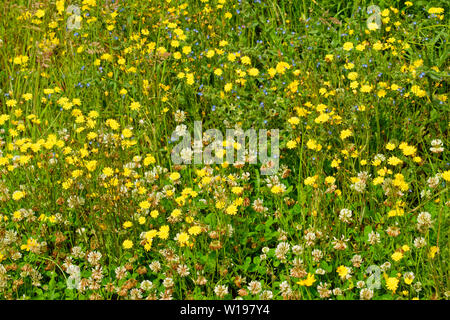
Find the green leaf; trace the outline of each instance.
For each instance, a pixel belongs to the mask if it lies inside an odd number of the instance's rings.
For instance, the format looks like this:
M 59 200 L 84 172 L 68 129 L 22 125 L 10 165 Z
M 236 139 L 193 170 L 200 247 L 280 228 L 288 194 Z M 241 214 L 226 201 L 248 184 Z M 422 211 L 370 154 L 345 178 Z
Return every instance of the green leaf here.
M 291 213 L 298 214 L 301 212 L 301 206 L 299 204 L 295 204 L 291 210 L 293 212 Z
M 327 262 L 323 260 L 321 263 L 321 268 L 328 272 L 332 272 L 332 266 L 327 263 Z

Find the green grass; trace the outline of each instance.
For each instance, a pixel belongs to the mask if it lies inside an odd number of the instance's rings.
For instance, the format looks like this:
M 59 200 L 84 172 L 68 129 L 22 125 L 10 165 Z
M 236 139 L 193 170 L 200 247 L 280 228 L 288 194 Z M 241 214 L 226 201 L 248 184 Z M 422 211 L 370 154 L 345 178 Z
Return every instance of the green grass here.
M 0 299 L 233 299 L 239 297 L 246 299 L 449 299 L 449 185 L 448 29 L 447 6 L 442 13 L 431 14 L 440 2 L 366 1 L 152 1 L 86 1 L 57 2 L 65 7 L 59 13 L 54 1 L 6 1 L 0 7 L 0 230 Z M 260 174 L 260 165 L 174 165 L 171 159 L 171 133 L 182 123 L 192 133 L 195 120 L 202 120 L 203 132 L 215 128 L 224 133 L 229 128 L 280 129 L 280 169 L 274 177 Z M 82 9 L 81 29 L 68 30 L 66 8 L 72 3 Z M 374 4 L 380 7 L 382 23 L 380 30 L 368 30 L 366 8 Z M 72 265 L 80 268 L 81 288 L 69 289 Z M 353 211 L 348 221 L 339 216 L 342 208 Z M 237 206 L 237 214 L 226 214 L 231 205 Z M 381 286 L 367 290 L 374 278 Z M 98 261 L 92 258 L 95 253 L 102 253 Z M 168 225 L 168 235 L 159 229 Z M 370 242 L 377 233 L 380 241 Z M 290 246 L 283 255 L 282 246 Z

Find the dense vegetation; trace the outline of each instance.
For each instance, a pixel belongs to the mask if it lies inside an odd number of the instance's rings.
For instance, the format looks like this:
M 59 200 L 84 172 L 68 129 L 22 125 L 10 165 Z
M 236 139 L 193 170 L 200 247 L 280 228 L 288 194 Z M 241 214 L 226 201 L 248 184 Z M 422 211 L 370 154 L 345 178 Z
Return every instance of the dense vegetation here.
M 448 31 L 447 9 L 438 1 L 369 1 L 225 0 L 169 0 L 161 1 L 77 0 L 5 1 L 0 6 L 0 299 L 447 299 L 449 295 L 449 182 Z M 273 175 L 261 174 L 262 163 L 172 164 L 172 132 L 193 132 L 194 121 L 202 121 L 203 129 L 279 129 L 280 141 L 279 171 Z M 246 147 L 231 141 L 223 141 L 224 152 Z M 211 138 L 203 134 L 203 146 L 211 144 Z

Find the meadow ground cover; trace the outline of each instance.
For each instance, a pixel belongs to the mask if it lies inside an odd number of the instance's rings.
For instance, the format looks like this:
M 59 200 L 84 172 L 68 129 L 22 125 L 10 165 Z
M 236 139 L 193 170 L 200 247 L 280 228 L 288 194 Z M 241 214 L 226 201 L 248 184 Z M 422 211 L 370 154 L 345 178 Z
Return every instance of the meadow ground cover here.
M 439 1 L 406 1 L 212 0 L 80 0 L 2 1 L 0 7 L 0 299 L 449 299 L 449 165 L 448 48 L 448 8 Z M 171 153 L 177 143 L 172 138 L 172 132 L 194 134 L 194 121 L 201 121 L 204 130 L 196 147 L 215 146 L 217 157 L 246 147 L 226 138 L 219 144 L 207 133 L 207 129 L 279 130 L 279 169 L 269 176 L 262 171 L 272 163 L 173 163 Z M 186 162 L 196 155 L 187 147 L 180 154 Z M 269 152 L 271 134 L 266 135 Z

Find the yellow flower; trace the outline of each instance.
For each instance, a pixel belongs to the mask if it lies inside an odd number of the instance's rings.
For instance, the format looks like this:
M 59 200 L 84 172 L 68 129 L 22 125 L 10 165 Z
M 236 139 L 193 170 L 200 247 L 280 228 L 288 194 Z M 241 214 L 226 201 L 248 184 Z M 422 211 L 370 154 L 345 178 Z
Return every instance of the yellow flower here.
M 224 201 L 217 201 L 215 205 L 216 208 L 219 209 L 223 209 L 225 205 Z
M 234 53 L 229 53 L 227 56 L 228 61 L 230 62 L 234 62 L 236 59 L 236 54 Z
M 182 49 L 183 54 L 188 55 L 192 50 L 190 46 L 184 46 Z
M 90 118 L 95 119 L 99 116 L 99 113 L 97 111 L 93 110 L 94 111 L 90 111 L 88 115 Z
M 350 85 L 351 90 L 352 89 L 354 89 L 358 88 L 359 84 L 357 81 L 352 81 Z M 363 111 L 362 109 L 361 111 Z
M 347 43 L 344 43 L 343 48 L 345 51 L 351 51 L 349 50 L 353 49 L 354 46 L 353 43 L 349 42 L 345 42 Z
M 280 74 L 284 74 L 287 69 L 290 69 L 290 65 L 288 63 L 284 62 L 279 62 L 278 64 L 277 62 L 276 68 L 276 72 Z
M 246 56 L 244 56 L 241 58 L 241 62 L 245 65 L 249 65 L 251 64 L 251 60 L 250 57 Z
M 379 29 L 379 25 L 375 22 L 369 22 L 367 26 L 369 30 L 373 31 L 374 30 Z
M 39 244 L 36 239 L 30 238 L 27 240 L 27 244 L 21 246 L 21 250 L 24 250 L 29 251 L 39 247 Z
M 11 118 L 10 117 L 10 116 L 5 114 L 1 114 L 3 115 L 0 115 L 0 125 L 2 125 Z
M 413 85 L 411 88 L 411 92 L 417 96 L 418 97 L 424 97 L 426 95 L 426 91 L 422 89 L 418 86 L 417 85 Z
M 25 192 L 21 191 L 15 191 L 12 196 L 13 200 L 17 201 L 21 199 L 25 196 Z
M 248 74 L 251 76 L 257 76 L 259 74 L 259 70 L 256 68 L 252 68 L 248 70 Z
M 110 127 L 112 130 L 116 130 L 119 129 L 120 125 L 116 120 L 112 119 L 108 119 L 107 121 L 106 119 L 106 125 Z
M 152 246 L 152 242 L 154 241 L 150 240 L 146 240 L 144 245 L 144 249 L 147 251 L 149 251 L 150 250 Z
M 72 175 L 73 178 L 77 178 L 81 176 L 82 176 L 83 172 L 82 170 L 73 170 L 71 175 Z
M 10 99 L 6 101 L 6 105 L 10 107 L 13 107 L 17 105 L 17 100 L 13 99 Z
M 228 206 L 226 210 L 226 214 L 233 215 L 235 215 L 237 213 L 237 209 L 236 205 L 232 204 L 233 205 Z
M 206 57 L 211 58 L 215 55 L 215 50 L 213 49 L 209 49 L 208 51 L 207 49 Z
M 386 91 L 383 89 L 379 90 L 377 93 L 378 97 L 382 98 L 383 97 L 386 95 Z
M 331 162 L 331 167 L 335 168 L 339 168 L 339 163 L 340 165 L 341 161 L 340 159 L 333 159 L 332 164 Z
M 147 241 L 151 241 L 152 239 L 158 235 L 158 231 L 154 229 L 151 230 L 146 232 L 145 233 L 145 238 Z
M 164 225 L 162 226 L 161 226 L 158 232 L 158 237 L 164 240 L 168 238 L 169 234 L 169 230 L 170 230 L 169 226 L 165 225 Z
M 332 62 L 334 58 L 335 57 L 331 54 L 327 54 L 325 57 L 325 61 L 328 62 Z
M 428 9 L 428 13 L 431 14 L 440 14 L 444 13 L 444 9 L 443 8 L 435 7 L 430 7 L 432 8 Z
M 347 138 L 348 137 L 352 136 L 352 131 L 349 129 L 344 129 L 346 130 L 342 130 L 340 134 L 340 138 L 343 140 Z
M 313 186 L 315 183 L 317 179 L 317 176 L 311 176 L 313 177 L 308 177 L 304 180 L 304 184 L 306 185 Z
M 180 209 L 174 209 L 171 214 L 172 217 L 175 218 L 176 218 L 182 214 L 180 213 L 182 213 Z
M 357 79 L 358 77 L 358 73 L 356 72 L 350 72 L 347 76 L 348 79 L 353 81 Z
M 287 142 L 287 147 L 290 149 L 292 149 L 296 147 L 297 145 L 296 141 L 291 140 Z
M 402 259 L 403 258 L 403 254 L 401 252 L 397 251 L 395 252 L 391 255 L 391 257 L 392 259 L 397 262 L 398 261 Z
M 399 280 L 396 278 L 392 277 L 388 277 L 386 280 L 386 287 L 391 291 L 394 293 L 395 293 L 396 289 L 397 291 Z
M 300 120 L 298 117 L 292 117 L 288 119 L 288 121 L 291 125 L 295 125 L 299 124 Z
M 395 166 L 399 164 L 401 164 L 404 162 L 398 158 L 394 156 L 391 156 L 388 160 L 388 164 Z
M 126 249 L 131 249 L 133 246 L 133 242 L 130 240 L 125 240 L 123 243 L 123 248 Z
M 331 176 L 327 176 L 325 179 L 325 183 L 330 184 L 331 184 L 331 185 L 335 183 L 336 180 L 335 177 Z
M 345 279 L 345 278 L 347 275 L 349 270 L 348 269 L 348 268 L 342 265 L 338 267 L 336 271 L 338 273 L 341 278 L 341 279 Z
M 145 200 L 146 201 L 143 201 L 139 203 L 139 207 L 143 209 L 147 209 L 150 208 L 150 204 L 149 202 Z
M 129 228 L 133 226 L 131 225 L 133 225 L 131 221 L 127 221 L 123 223 L 123 227 L 125 228 Z
M 441 175 L 443 179 L 448 182 L 450 181 L 450 170 L 447 170 L 443 172 L 442 173 Z
M 188 233 L 192 235 L 196 235 L 200 234 L 202 229 L 198 226 L 194 226 L 188 229 Z
M 102 171 L 105 176 L 108 177 L 113 175 L 114 173 L 113 169 L 109 167 L 105 167 Z
M 316 281 L 315 276 L 314 274 L 308 273 L 307 278 L 303 280 L 298 281 L 297 284 L 301 285 L 302 286 L 312 286 L 315 281 Z
M 185 245 L 185 243 L 186 245 L 189 239 L 189 235 L 185 232 L 183 232 L 178 235 L 177 240 L 181 246 Z
M 271 188 L 271 192 L 274 194 L 278 194 L 283 192 L 283 190 L 281 186 L 279 185 L 275 185 Z
M 97 161 L 95 160 L 91 160 L 93 161 L 89 161 L 86 163 L 86 167 L 90 172 L 94 171 L 97 165 Z
M 383 48 L 383 44 L 379 41 L 374 44 L 373 45 L 374 50 L 378 51 L 382 49 Z
M 231 91 L 232 87 L 232 84 L 231 83 L 227 83 L 226 85 L 225 83 L 224 90 L 226 92 L 227 92 Z
M 436 254 L 437 253 L 439 252 L 439 248 L 436 246 L 432 246 L 429 251 L 428 255 L 431 259 L 435 259 L 434 258 Z
M 236 186 L 231 189 L 232 193 L 237 194 L 235 195 L 239 195 L 243 192 L 243 188 L 238 186 Z
M 394 150 L 396 146 L 394 146 L 396 145 L 392 143 L 388 143 L 387 145 L 386 143 L 386 149 L 390 151 Z
M 22 213 L 19 211 L 15 211 L 13 214 L 13 218 L 17 220 L 20 220 L 22 217 Z
M 318 124 L 327 122 L 329 119 L 329 115 L 326 113 L 321 113 L 318 117 L 314 119 L 315 123 L 317 123 Z
M 41 9 L 40 9 L 36 11 L 35 15 L 36 17 L 41 18 L 45 15 L 45 11 Z
M 26 93 L 22 95 L 22 98 L 26 101 L 28 101 L 32 99 L 33 95 L 30 93 Z
M 360 91 L 364 93 L 370 93 L 372 90 L 372 86 L 368 85 L 369 84 L 365 84 L 361 86 Z
M 153 218 L 157 218 L 159 216 L 159 212 L 157 210 L 153 210 L 150 212 L 150 216 Z
M 365 49 L 365 45 L 363 44 L 359 44 L 356 46 L 356 50 L 361 51 L 363 51 Z
M 130 105 L 130 109 L 134 111 L 137 110 L 139 110 L 141 108 L 141 104 L 138 102 L 132 102 Z
M 268 71 L 268 73 L 271 79 L 272 78 L 276 75 L 276 71 L 277 72 L 275 68 L 269 68 Z
M 155 157 L 154 157 L 151 155 L 147 155 L 145 159 L 144 157 L 144 166 L 147 166 L 151 164 L 154 164 L 156 161 Z
M 174 172 L 170 174 L 169 178 L 173 181 L 175 181 L 179 179 L 181 175 L 177 172 Z

